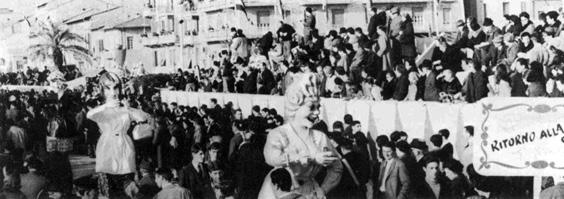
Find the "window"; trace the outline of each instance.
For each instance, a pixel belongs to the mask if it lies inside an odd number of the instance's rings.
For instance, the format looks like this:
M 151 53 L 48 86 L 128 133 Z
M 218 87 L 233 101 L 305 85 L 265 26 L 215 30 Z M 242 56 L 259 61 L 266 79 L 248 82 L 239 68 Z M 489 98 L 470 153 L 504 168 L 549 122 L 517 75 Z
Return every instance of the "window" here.
M 176 65 L 176 51 L 173 47 L 172 49 L 170 49 L 169 53 L 171 66 L 175 67 Z
M 154 64 L 155 66 L 159 66 L 158 53 L 157 51 L 154 51 Z
M 291 11 L 289 10 L 285 10 L 284 12 L 284 16 L 285 18 L 289 18 L 291 15 Z
M 22 32 L 21 25 L 20 23 L 16 23 L 12 25 L 12 34 L 16 34 Z
M 126 49 L 133 49 L 133 36 L 128 36 L 126 39 Z
M 414 7 L 412 8 L 413 16 L 413 23 L 416 24 L 423 24 L 424 22 L 424 11 L 423 7 Z
M 333 9 L 332 12 L 332 25 L 335 26 L 340 27 L 344 26 L 344 9 Z
M 167 30 L 173 32 L 175 29 L 174 19 L 173 16 L 169 16 L 167 19 L 167 25 L 168 23 Z
M 503 2 L 503 14 L 505 15 L 509 14 L 509 2 Z
M 442 15 L 443 13 L 443 25 L 447 25 L 450 24 L 451 18 L 451 9 L 449 8 L 443 8 L 442 11 L 443 9 Z
M 483 6 L 483 16 L 488 16 L 487 11 L 487 4 L 484 3 Z
M 102 52 L 105 50 L 104 45 L 104 41 L 102 40 L 98 40 L 98 43 L 99 51 Z
M 194 24 L 195 22 L 194 28 L 195 26 L 195 30 L 196 36 L 199 32 L 199 17 L 197 16 L 193 16 Z
M 257 23 L 258 27 L 269 27 L 270 25 L 270 12 L 268 11 L 258 11 L 257 14 Z

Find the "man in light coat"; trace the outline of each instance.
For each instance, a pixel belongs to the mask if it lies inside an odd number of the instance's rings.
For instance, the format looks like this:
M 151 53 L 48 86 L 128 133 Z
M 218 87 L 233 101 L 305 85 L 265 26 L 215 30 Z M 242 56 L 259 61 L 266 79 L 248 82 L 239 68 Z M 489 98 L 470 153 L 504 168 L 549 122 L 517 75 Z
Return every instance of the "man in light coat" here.
M 376 187 L 378 191 L 378 198 L 389 199 L 406 199 L 408 196 L 410 181 L 407 169 L 405 165 L 401 160 L 396 157 L 394 153 L 396 147 L 391 143 L 389 142 L 382 145 L 382 152 L 385 159 L 380 168 L 380 173 Z

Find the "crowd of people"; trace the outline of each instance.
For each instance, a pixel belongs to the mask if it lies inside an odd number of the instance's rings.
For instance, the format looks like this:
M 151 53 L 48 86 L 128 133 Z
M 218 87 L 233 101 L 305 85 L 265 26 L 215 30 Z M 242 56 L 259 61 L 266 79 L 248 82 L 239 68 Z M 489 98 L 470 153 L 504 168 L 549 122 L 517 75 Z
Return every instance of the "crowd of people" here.
M 564 59 L 564 41 L 560 35 L 561 29 L 560 14 L 555 11 L 540 14 L 538 24 L 533 24 L 528 13 L 524 12 L 519 15 L 507 15 L 504 27 L 496 27 L 490 18 L 485 18 L 480 26 L 474 17 L 457 21 L 457 31 L 452 34 L 435 35 L 431 56 L 423 57 L 421 63 L 415 63 L 416 56 L 421 56 L 416 49 L 412 19 L 408 14 L 400 15 L 398 7 L 372 8 L 370 22 L 366 34 L 361 27 L 342 28 L 338 31 L 332 29 L 324 37 L 316 30 L 315 19 L 310 8 L 305 10 L 304 34 L 297 33 L 294 27 L 282 21 L 276 34 L 269 32 L 259 39 L 253 40 L 246 37 L 241 29 L 231 28 L 232 37 L 229 48 L 211 56 L 210 66 L 194 67 L 184 71 L 179 69 L 165 85 L 173 90 L 283 95 L 288 83 L 296 73 L 311 72 L 318 74 L 322 87 L 321 92 L 322 97 L 351 98 L 376 100 L 464 102 L 471 103 L 488 96 L 513 97 L 536 97 L 540 96 L 559 97 L 563 95 L 563 70 L 561 66 Z M 28 70 L 24 72 L 0 75 L 0 84 L 17 84 L 40 85 L 46 82 L 46 74 Z M 64 76 L 74 77 L 81 75 L 75 71 L 69 71 Z
M 142 121 L 130 128 L 130 122 L 123 123 L 119 116 L 105 117 L 110 126 L 98 122 L 101 118 L 90 115 L 101 107 L 107 106 L 103 98 L 92 93 L 108 93 L 104 91 L 93 91 L 86 88 L 81 91 L 67 91 L 59 100 L 59 94 L 52 92 L 34 92 L 2 91 L 0 109 L 2 140 L 0 145 L 3 171 L 2 191 L 0 197 L 12 198 L 39 198 L 49 195 L 56 198 L 94 198 L 101 196 L 118 198 L 257 198 L 263 181 L 272 169 L 263 153 L 268 147 L 267 136 L 285 122 L 275 109 L 254 106 L 250 116 L 244 118 L 241 110 L 228 103 L 222 106 L 214 99 L 199 107 L 182 106 L 175 103 L 168 104 L 161 102 L 158 92 L 147 92 L 142 95 L 124 92 L 123 106 L 141 109 L 149 115 L 148 123 Z M 330 132 L 327 124 L 316 116 L 311 128 L 324 133 L 338 152 L 338 159 L 343 165 L 340 180 L 336 181 L 333 189 L 326 193 L 328 198 L 465 198 L 472 196 L 489 198 L 526 197 L 531 195 L 532 179 L 489 177 L 479 175 L 471 165 L 473 127 L 468 126 L 465 133 L 468 143 L 459 159 L 455 159 L 453 147 L 448 141 L 450 132 L 446 129 L 441 130 L 427 141 L 414 139 L 408 144 L 408 132 L 392 132 L 390 136 L 380 135 L 374 139 L 367 133 L 361 131 L 361 123 L 349 115 L 345 115 L 342 121 L 335 122 Z M 69 154 L 89 155 L 94 158 L 101 150 L 105 153 L 123 153 L 113 145 L 99 145 L 105 134 L 109 139 L 116 140 L 113 134 L 104 132 L 108 128 L 124 128 L 128 129 L 125 135 L 133 137 L 134 154 L 131 164 L 139 166 L 130 174 L 105 178 L 96 174 L 73 180 L 72 169 L 69 160 Z M 277 198 L 295 198 L 289 187 L 293 186 L 290 174 L 286 169 L 275 169 L 271 173 L 272 182 L 285 197 Z M 327 172 L 322 171 L 316 177 L 320 184 Z M 101 77 L 97 77 L 88 86 L 96 85 Z M 106 158 L 102 165 L 116 164 Z M 120 162 L 129 162 L 128 158 L 120 156 Z M 106 187 L 100 185 L 100 179 L 106 179 Z
M 433 49 L 429 56 L 417 53 L 412 20 L 408 14 L 400 15 L 397 6 L 389 8 L 372 8 L 367 34 L 359 27 L 342 28 L 338 31 L 332 30 L 325 36 L 320 35 L 315 26 L 315 18 L 311 13 L 311 9 L 305 11 L 304 33 L 299 35 L 291 25 L 282 22 L 276 34 L 268 33 L 256 41 L 252 41 L 246 38 L 242 30 L 232 29 L 233 37 L 230 48 L 213 57 L 213 65 L 200 72 L 199 80 L 191 72 L 179 72 L 176 79 L 169 83 L 171 89 L 195 91 L 264 94 L 283 94 L 287 83 L 292 76 L 303 71 L 317 73 L 322 87 L 322 97 L 351 98 L 377 100 L 463 102 L 471 103 L 488 96 L 511 97 L 560 97 L 564 89 L 562 85 L 563 75 L 562 68 L 564 44 L 561 29 L 560 14 L 555 11 L 540 14 L 538 24 L 534 25 L 529 14 L 524 12 L 519 15 L 507 15 L 503 27 L 496 27 L 491 18 L 484 18 L 482 25 L 473 17 L 456 22 L 457 31 L 453 33 L 434 35 Z M 421 63 L 415 63 L 416 56 L 421 56 Z
M 348 114 L 330 128 L 319 117 L 317 96 L 389 100 L 459 101 L 474 102 L 486 96 L 560 96 L 564 93 L 561 44 L 559 13 L 553 12 L 541 15 L 541 24 L 534 26 L 527 13 L 507 17 L 507 26 L 496 28 L 487 17 L 481 27 L 474 17 L 457 23 L 458 31 L 452 42 L 444 35 L 438 35 L 432 57 L 417 66 L 413 26 L 409 15 L 401 16 L 397 7 L 373 8 L 367 35 L 359 28 L 344 28 L 322 37 L 317 31 L 311 9 L 305 9 L 304 34 L 297 34 L 293 27 L 283 22 L 275 35 L 268 33 L 252 45 L 240 30 L 233 30 L 232 48 L 221 52 L 211 68 L 194 72 L 178 70 L 165 85 L 172 89 L 195 91 L 270 94 L 288 95 L 287 111 L 305 117 L 290 124 L 275 109 L 254 106 L 247 118 L 231 103 L 220 105 L 214 98 L 199 108 L 163 103 L 158 92 L 150 87 L 128 89 L 130 79 L 106 71 L 88 79 L 87 85 L 61 93 L 30 91 L 0 91 L 0 165 L 2 169 L 0 198 L 41 198 L 47 196 L 57 198 L 96 198 L 100 196 L 114 198 L 256 198 L 263 193 L 265 185 L 271 183 L 275 198 L 299 198 L 301 193 L 313 194 L 317 198 L 437 198 L 530 198 L 532 194 L 532 178 L 504 177 L 488 177 L 479 175 L 471 163 L 473 126 L 466 126 L 467 144 L 462 152 L 456 152 L 449 140 L 449 129 L 440 130 L 428 140 L 409 139 L 409 132 L 392 132 L 372 138 L 370 133 L 361 131 L 361 123 Z M 69 158 L 71 154 L 81 154 L 96 158 L 96 174 L 74 179 Z M 15 76 L 0 82 L 35 85 L 44 83 L 49 73 L 32 72 Z M 292 83 L 301 82 L 304 74 L 313 74 L 306 87 L 291 87 Z M 317 154 L 311 146 L 300 142 L 326 146 Z M 303 139 L 298 132 L 310 129 L 314 130 Z M 313 153 L 315 157 L 300 156 L 301 150 Z M 329 143 L 311 141 L 325 137 Z M 304 128 L 296 128 L 291 124 L 301 124 Z M 282 133 L 293 130 L 296 135 Z M 553 185 L 562 179 L 554 179 Z M 310 176 L 318 182 L 309 181 Z M 289 145 L 288 140 L 297 141 Z

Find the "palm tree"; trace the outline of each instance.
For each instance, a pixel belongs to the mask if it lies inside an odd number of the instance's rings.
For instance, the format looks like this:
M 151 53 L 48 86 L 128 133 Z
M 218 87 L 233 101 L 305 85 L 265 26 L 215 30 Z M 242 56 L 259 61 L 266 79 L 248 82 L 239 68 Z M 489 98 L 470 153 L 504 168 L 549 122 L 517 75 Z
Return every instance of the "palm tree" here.
M 73 33 L 67 28 L 62 25 L 58 25 L 50 21 L 46 23 L 39 23 L 39 31 L 30 33 L 30 39 L 36 39 L 38 44 L 31 45 L 29 48 L 33 58 L 40 58 L 44 59 L 51 56 L 56 67 L 61 71 L 63 66 L 66 62 L 64 55 L 68 53 L 73 55 L 74 57 L 91 63 L 91 54 L 88 48 L 82 46 L 86 46 L 87 42 L 83 37 L 75 33 Z

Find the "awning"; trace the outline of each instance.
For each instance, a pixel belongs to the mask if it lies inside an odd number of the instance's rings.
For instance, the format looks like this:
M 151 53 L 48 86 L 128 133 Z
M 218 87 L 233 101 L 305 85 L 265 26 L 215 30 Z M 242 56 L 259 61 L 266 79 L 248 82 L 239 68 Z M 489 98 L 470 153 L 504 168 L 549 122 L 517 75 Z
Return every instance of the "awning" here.
M 153 51 L 148 48 L 144 48 L 142 49 L 138 49 L 126 50 L 125 52 L 125 56 L 124 67 L 126 68 L 130 68 L 140 66 L 141 64 L 145 67 L 154 66 L 155 64 L 155 56 Z

